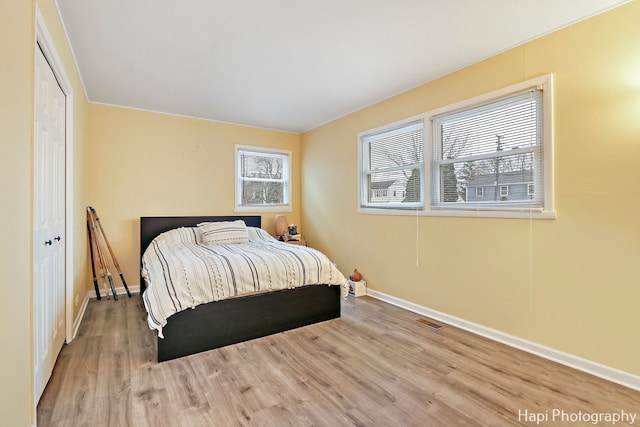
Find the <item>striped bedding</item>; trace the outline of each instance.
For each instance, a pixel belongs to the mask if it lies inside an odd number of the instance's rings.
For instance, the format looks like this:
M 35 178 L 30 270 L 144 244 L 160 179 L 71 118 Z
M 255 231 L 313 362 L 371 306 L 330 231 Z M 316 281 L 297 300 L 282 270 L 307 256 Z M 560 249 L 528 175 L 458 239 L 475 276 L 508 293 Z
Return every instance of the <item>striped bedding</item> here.
M 148 313 L 147 320 L 150 327 L 162 337 L 162 329 L 171 314 L 206 303 L 252 293 L 291 288 L 314 284 L 341 285 L 345 299 L 348 292 L 347 280 L 323 253 L 311 248 L 279 242 L 260 228 L 247 227 L 248 243 L 224 244 L 205 246 L 202 240 L 202 231 L 197 227 L 182 227 L 163 233 L 154 239 L 142 256 L 142 274 L 147 284 L 143 300 Z

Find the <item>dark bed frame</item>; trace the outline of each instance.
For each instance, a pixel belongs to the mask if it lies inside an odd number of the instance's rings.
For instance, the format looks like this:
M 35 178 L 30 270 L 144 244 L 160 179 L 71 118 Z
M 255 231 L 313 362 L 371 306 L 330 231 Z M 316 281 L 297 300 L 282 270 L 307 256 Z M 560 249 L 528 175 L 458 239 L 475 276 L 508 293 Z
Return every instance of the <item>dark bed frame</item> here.
M 252 295 L 204 304 L 172 315 L 163 328 L 164 339 L 158 337 L 157 357 L 160 362 L 273 334 L 323 321 L 340 317 L 340 286 L 305 286 L 297 288 Z M 189 217 L 140 217 L 140 256 L 157 235 L 174 228 L 195 226 L 201 222 L 231 221 L 241 219 L 249 226 L 261 227 L 261 216 L 193 216 Z M 142 295 L 145 288 L 145 284 L 141 277 L 140 287 Z

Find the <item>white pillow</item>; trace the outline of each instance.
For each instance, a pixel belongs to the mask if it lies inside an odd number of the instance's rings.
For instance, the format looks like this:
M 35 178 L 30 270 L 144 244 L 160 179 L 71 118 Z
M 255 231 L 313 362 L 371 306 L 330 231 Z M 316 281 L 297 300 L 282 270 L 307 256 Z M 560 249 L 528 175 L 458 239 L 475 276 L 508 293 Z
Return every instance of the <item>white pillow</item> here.
M 243 220 L 238 220 L 234 221 L 212 222 L 199 223 L 197 226 L 201 233 L 202 239 L 202 244 L 206 246 L 221 245 L 244 243 L 248 243 L 248 236 L 246 226 Z
M 198 233 L 196 227 L 181 227 L 161 233 L 154 239 L 159 243 L 198 243 Z

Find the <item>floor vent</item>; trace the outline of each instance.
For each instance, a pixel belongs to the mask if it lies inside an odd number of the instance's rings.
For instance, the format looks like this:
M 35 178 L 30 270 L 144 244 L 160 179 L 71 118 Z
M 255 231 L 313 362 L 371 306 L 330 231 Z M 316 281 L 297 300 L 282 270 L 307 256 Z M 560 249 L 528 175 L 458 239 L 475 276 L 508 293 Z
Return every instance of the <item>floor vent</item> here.
M 443 326 L 430 320 L 424 319 L 424 318 L 417 319 L 417 323 L 418 322 L 427 326 L 433 329 L 438 330 L 442 328 Z

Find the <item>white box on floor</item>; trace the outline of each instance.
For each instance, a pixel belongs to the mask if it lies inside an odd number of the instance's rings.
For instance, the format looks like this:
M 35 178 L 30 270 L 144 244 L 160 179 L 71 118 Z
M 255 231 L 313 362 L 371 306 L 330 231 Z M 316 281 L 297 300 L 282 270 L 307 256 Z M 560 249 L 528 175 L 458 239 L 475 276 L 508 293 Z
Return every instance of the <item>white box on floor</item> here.
M 360 281 L 356 281 L 348 280 L 349 290 L 349 294 L 354 296 L 357 297 L 361 296 L 366 295 L 366 281 L 362 280 Z

